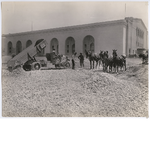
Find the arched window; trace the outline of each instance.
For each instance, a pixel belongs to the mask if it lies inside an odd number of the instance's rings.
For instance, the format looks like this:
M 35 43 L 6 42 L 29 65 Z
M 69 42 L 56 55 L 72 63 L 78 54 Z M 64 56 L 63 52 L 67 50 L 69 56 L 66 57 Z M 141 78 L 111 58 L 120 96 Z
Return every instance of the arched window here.
M 59 44 L 57 39 L 55 38 L 53 38 L 50 43 L 50 51 L 51 53 L 54 49 L 55 51 L 56 52 L 54 53 L 59 54 Z
M 65 44 L 66 50 L 66 54 L 68 55 L 72 55 L 75 51 L 75 41 L 73 37 L 68 37 L 66 40 L 66 46 Z
M 90 50 L 93 51 L 94 51 L 94 43 L 91 43 L 90 46 Z
M 12 54 L 13 46 L 12 47 L 12 42 L 9 41 L 8 44 L 7 48 L 7 52 L 8 54 Z
M 69 45 L 67 45 L 67 54 L 69 54 Z
M 76 53 L 75 52 L 75 44 L 73 44 L 72 47 L 72 54 Z
M 29 39 L 26 43 L 26 48 L 30 46 L 31 44 L 32 46 L 32 41 L 30 40 Z
M 94 43 L 94 39 L 93 36 L 90 35 L 86 36 L 83 40 L 83 52 L 85 55 L 85 49 L 87 51 L 92 50 L 90 51 L 95 51 Z
M 22 50 L 22 45 L 21 41 L 18 41 L 16 44 L 16 54 L 20 53 Z

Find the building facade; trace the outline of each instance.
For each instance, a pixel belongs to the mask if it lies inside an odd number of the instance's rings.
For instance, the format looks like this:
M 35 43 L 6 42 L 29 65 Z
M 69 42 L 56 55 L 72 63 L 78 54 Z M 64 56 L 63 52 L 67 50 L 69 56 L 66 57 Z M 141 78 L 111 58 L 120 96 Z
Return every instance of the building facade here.
M 16 55 L 35 42 L 40 39 L 45 39 L 47 42 L 47 46 L 44 52 L 44 54 L 52 52 L 55 48 L 56 53 L 60 54 L 71 55 L 75 52 L 77 52 L 77 54 L 81 53 L 85 54 L 85 50 L 91 50 L 98 53 L 102 50 L 107 51 L 111 54 L 113 49 L 117 49 L 118 55 L 125 55 L 127 56 L 136 53 L 137 48 L 143 48 L 148 49 L 148 32 L 142 20 L 135 18 L 130 17 L 120 20 L 111 21 L 96 23 L 81 25 L 65 27 L 49 29 L 35 31 L 27 32 L 12 34 L 2 35 L 2 55 Z

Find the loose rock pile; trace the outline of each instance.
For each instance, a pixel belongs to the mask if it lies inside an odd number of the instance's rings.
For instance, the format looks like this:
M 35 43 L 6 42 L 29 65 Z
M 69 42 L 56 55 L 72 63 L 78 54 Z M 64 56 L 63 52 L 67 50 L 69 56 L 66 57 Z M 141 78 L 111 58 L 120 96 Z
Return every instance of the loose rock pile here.
M 5 117 L 73 117 L 120 117 L 148 117 L 148 89 L 146 85 L 136 78 L 135 80 L 126 80 L 127 75 L 124 75 L 124 78 L 120 78 L 121 75 L 116 76 L 112 74 L 105 73 L 97 71 L 82 69 L 70 70 L 72 69 L 60 70 L 43 70 L 27 72 L 19 68 L 12 72 L 8 72 L 7 70 L 3 70 L 2 75 L 2 115 Z M 143 73 L 147 74 L 146 67 L 142 71 L 142 68 L 136 71 L 136 76 L 140 79 L 144 78 L 146 82 L 147 78 L 145 74 L 143 77 Z
M 109 108 L 109 110 L 107 113 L 109 117 L 110 116 L 139 116 L 138 111 L 139 107 L 141 110 L 141 114 L 142 116 L 146 116 L 147 115 L 147 111 L 146 113 L 148 103 L 147 102 L 148 96 L 147 92 L 148 92 L 146 87 L 143 84 L 139 83 L 138 82 L 138 86 L 132 82 L 118 79 L 115 77 L 109 74 L 101 73 L 102 74 L 97 73 L 83 83 L 83 87 L 87 89 L 88 91 L 92 93 L 96 93 L 97 97 L 99 97 L 99 100 L 104 102 L 103 103 L 102 106 L 107 109 Z M 104 115 L 102 116 L 107 116 L 106 114 L 105 113 L 107 112 L 104 112 Z

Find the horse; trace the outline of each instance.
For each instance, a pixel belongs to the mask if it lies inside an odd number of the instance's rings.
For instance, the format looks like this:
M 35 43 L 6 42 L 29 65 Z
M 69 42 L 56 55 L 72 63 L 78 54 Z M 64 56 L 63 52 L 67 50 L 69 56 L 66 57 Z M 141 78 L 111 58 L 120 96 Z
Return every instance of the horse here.
M 112 54 L 113 56 L 113 66 L 115 70 L 115 72 L 119 73 L 118 72 L 118 68 L 119 60 L 120 58 L 118 56 L 116 51 L 118 50 L 114 49 Z
M 126 71 L 126 57 L 122 55 L 121 54 L 121 58 L 119 57 L 120 58 L 118 64 L 118 65 L 123 71 L 123 66 L 125 71 Z
M 104 51 L 100 51 L 99 57 L 100 55 L 99 64 L 99 68 L 101 63 L 103 68 L 104 64 L 104 60 L 103 62 L 104 56 L 105 51 L 104 53 Z
M 99 60 L 100 60 L 100 55 L 96 53 L 95 53 L 92 51 L 91 50 L 87 51 L 85 49 L 86 58 L 89 58 L 90 64 L 90 69 L 94 69 L 94 63 L 96 60 L 96 68 L 97 68 Z
M 109 72 L 113 71 L 112 70 L 113 62 L 113 58 L 108 56 L 108 51 L 104 51 L 106 52 L 103 52 L 102 59 L 103 67 L 103 71 L 105 71 L 103 72 L 108 71 L 108 66 L 109 68 Z
M 122 69 L 124 65 L 125 68 L 125 72 L 126 70 L 126 57 L 122 55 L 120 56 L 122 57 L 118 57 L 117 52 L 116 51 L 118 50 L 113 50 L 113 67 L 114 67 L 116 72 L 118 73 L 118 68 L 120 67 Z

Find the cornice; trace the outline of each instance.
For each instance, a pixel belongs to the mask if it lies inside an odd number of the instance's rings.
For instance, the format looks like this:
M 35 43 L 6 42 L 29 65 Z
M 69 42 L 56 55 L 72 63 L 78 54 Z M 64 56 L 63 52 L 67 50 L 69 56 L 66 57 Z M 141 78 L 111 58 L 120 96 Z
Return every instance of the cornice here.
M 134 18 L 135 21 L 141 21 L 142 24 L 146 30 L 147 32 L 147 29 L 142 19 L 138 18 Z
M 28 35 L 26 34 L 30 35 L 37 34 L 46 33 L 59 32 L 76 30 L 85 29 L 90 29 L 92 26 L 92 28 L 101 27 L 116 25 L 121 24 L 127 25 L 126 21 L 123 19 L 121 20 L 110 21 L 104 22 L 90 23 L 91 24 L 78 25 L 72 26 L 62 27 L 49 29 L 39 30 L 34 31 L 24 32 L 9 34 L 3 34 L 2 37 L 6 37 L 19 36 Z

